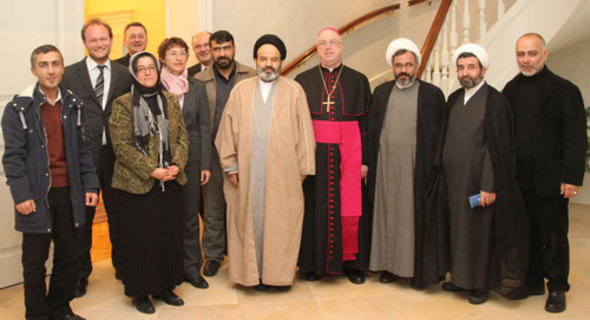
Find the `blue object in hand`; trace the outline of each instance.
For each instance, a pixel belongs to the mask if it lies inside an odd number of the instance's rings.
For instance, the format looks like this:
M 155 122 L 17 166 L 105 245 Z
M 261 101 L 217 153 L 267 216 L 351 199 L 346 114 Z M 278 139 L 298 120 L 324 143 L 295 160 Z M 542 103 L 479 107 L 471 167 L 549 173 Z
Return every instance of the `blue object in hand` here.
M 481 205 L 480 202 L 480 195 L 479 193 L 468 197 L 469 205 L 470 203 L 471 208 L 473 208 L 477 207 Z

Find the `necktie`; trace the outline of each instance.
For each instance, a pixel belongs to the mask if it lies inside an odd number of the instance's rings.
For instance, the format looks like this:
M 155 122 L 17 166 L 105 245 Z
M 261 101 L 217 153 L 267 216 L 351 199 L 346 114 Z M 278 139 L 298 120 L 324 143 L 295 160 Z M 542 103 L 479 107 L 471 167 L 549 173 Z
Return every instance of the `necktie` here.
M 105 66 L 103 65 L 98 65 L 97 67 L 99 70 L 99 75 L 97 76 L 96 83 L 94 89 L 95 94 L 99 103 L 102 105 L 103 96 L 104 90 L 104 70 Z

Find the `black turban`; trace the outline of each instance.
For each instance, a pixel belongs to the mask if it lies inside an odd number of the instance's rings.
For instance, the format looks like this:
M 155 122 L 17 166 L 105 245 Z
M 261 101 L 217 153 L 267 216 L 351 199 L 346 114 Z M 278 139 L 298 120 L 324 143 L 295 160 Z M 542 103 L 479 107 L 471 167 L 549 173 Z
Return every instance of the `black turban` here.
M 270 44 L 276 47 L 280 53 L 281 59 L 281 60 L 285 60 L 286 56 L 286 49 L 285 45 L 281 39 L 275 35 L 271 34 L 268 34 L 261 36 L 256 42 L 254 46 L 253 52 L 253 56 L 255 60 L 257 57 L 257 52 L 260 47 L 265 44 Z

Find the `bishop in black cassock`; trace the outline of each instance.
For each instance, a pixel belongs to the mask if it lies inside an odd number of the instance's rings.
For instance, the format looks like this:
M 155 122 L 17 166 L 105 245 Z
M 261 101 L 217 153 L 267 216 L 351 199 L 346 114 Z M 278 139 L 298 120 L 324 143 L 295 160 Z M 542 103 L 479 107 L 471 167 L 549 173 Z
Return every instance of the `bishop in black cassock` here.
M 366 154 L 366 131 L 367 113 L 370 97 L 370 87 L 366 76 L 341 63 L 342 40 L 337 31 L 328 27 L 319 33 L 317 45 L 320 64 L 300 74 L 294 79 L 302 85 L 306 94 L 312 117 L 316 142 L 316 175 L 308 177 L 304 183 L 305 209 L 302 239 L 299 260 L 300 271 L 305 272 L 307 280 L 316 280 L 324 274 L 338 274 L 345 273 L 353 283 L 363 283 L 368 265 L 371 220 L 367 214 L 361 166 L 366 167 L 368 160 Z

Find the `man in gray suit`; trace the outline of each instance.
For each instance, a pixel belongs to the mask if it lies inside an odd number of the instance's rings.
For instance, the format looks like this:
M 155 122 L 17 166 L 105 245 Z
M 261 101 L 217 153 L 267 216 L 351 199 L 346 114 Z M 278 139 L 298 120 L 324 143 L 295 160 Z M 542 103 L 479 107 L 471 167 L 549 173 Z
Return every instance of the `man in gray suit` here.
M 115 158 L 110 141 L 107 126 L 113 100 L 130 90 L 132 79 L 127 69 L 117 63 L 111 63 L 109 56 L 113 39 L 111 26 L 100 20 L 94 19 L 87 22 L 82 29 L 81 36 L 84 44 L 88 52 L 88 56 L 78 62 L 66 67 L 63 82 L 64 86 L 80 97 L 84 102 L 89 132 L 93 144 L 92 148 L 93 158 L 100 184 L 104 206 L 108 216 L 110 238 L 112 245 L 112 262 L 116 270 L 116 277 L 120 279 L 123 265 L 119 244 L 121 234 L 117 219 L 112 213 L 112 196 L 110 187 Z M 87 207 L 86 223 L 78 231 L 78 256 L 79 266 L 74 297 L 80 297 L 85 294 L 89 276 L 92 270 L 90 252 L 92 240 L 92 224 L 95 212 L 95 207 Z

